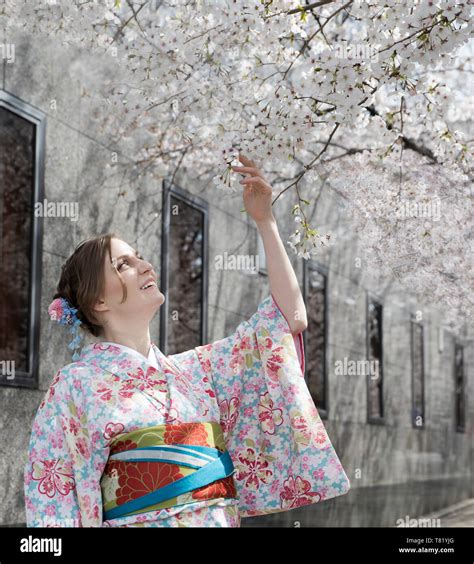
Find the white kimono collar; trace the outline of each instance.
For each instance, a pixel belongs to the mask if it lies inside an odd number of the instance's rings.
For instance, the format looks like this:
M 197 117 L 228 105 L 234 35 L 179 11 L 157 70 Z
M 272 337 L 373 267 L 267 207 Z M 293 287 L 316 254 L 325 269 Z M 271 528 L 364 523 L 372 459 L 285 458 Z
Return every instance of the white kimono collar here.
M 146 357 L 134 349 L 130 347 L 124 345 L 111 342 L 103 342 L 99 344 L 106 345 L 111 345 L 119 348 L 128 352 L 128 353 L 137 357 L 142 361 L 147 361 L 148 363 L 158 369 L 157 355 L 155 351 L 155 347 L 159 350 L 153 343 L 151 343 L 148 355 L 148 357 Z
M 169 367 L 170 363 L 160 349 L 152 342 L 149 351 L 148 358 L 137 351 L 127 346 L 116 343 L 108 342 L 98 342 L 87 345 L 83 347 L 78 362 L 97 365 L 106 370 L 118 375 L 139 369 L 146 373 L 151 369 L 158 370 L 165 366 Z

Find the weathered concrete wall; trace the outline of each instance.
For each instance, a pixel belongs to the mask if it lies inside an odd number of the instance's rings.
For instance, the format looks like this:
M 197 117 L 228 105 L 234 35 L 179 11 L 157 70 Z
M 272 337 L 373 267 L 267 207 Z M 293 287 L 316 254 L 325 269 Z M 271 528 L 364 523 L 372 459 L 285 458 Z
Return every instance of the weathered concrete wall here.
M 457 433 L 454 427 L 453 343 L 448 339 L 442 354 L 438 350 L 438 330 L 442 314 L 431 307 L 423 307 L 426 324 L 425 367 L 426 429 L 416 430 L 411 427 L 411 383 L 409 317 L 415 303 L 405 292 L 394 290 L 384 295 L 384 393 L 385 425 L 367 424 L 366 381 L 364 376 L 335 376 L 333 363 L 345 357 L 355 360 L 366 358 L 366 290 L 381 290 L 372 286 L 371 273 L 354 268 L 354 258 L 360 252 L 349 223 L 347 241 L 321 253 L 321 263 L 328 267 L 329 312 L 328 355 L 329 415 L 324 424 L 353 486 L 347 495 L 302 509 L 242 521 L 244 526 L 364 526 L 395 525 L 398 518 L 415 517 L 473 495 L 472 479 L 474 400 L 472 339 L 465 350 L 467 432 Z M 81 239 L 108 231 L 118 231 L 127 242 L 134 242 L 159 270 L 161 223 L 159 219 L 137 240 L 137 236 L 161 207 L 161 182 L 147 178 L 133 178 L 123 187 L 118 177 L 108 177 L 104 167 L 112 162 L 114 151 L 122 164 L 132 166 L 122 146 L 98 130 L 90 112 L 90 94 L 98 99 L 107 93 L 106 78 L 120 76 L 120 70 L 90 54 L 59 48 L 48 40 L 17 35 L 6 40 L 15 44 L 15 63 L 4 63 L 1 87 L 47 113 L 45 196 L 50 201 L 78 201 L 80 220 L 74 223 L 68 218 L 44 218 L 41 314 L 40 375 L 38 390 L 0 387 L 0 525 L 24 523 L 23 472 L 33 416 L 56 370 L 70 361 L 65 334 L 50 322 L 46 311 L 58 280 L 61 264 Z M 214 269 L 214 258 L 218 253 L 231 252 L 244 240 L 237 254 L 257 254 L 257 231 L 239 210 L 243 205 L 240 195 L 219 198 L 205 177 L 196 182 L 192 171 L 180 170 L 175 180 L 178 186 L 209 201 L 209 342 L 230 334 L 241 320 L 249 317 L 269 290 L 267 277 L 240 271 Z M 315 213 L 321 232 L 347 221 L 333 196 L 326 190 Z M 275 212 L 284 243 L 294 228 L 288 212 L 294 202 L 287 194 Z M 304 263 L 288 252 L 301 283 Z M 153 340 L 158 343 L 159 316 L 155 317 L 151 330 Z

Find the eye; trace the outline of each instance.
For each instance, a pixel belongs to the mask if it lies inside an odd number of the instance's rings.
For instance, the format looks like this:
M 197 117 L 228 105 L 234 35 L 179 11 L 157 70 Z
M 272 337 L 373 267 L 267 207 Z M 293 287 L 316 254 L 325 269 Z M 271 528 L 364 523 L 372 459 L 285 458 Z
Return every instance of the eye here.
M 118 270 L 121 270 L 121 268 L 126 262 L 128 265 L 128 260 L 126 259 L 124 259 L 120 264 L 118 267 Z

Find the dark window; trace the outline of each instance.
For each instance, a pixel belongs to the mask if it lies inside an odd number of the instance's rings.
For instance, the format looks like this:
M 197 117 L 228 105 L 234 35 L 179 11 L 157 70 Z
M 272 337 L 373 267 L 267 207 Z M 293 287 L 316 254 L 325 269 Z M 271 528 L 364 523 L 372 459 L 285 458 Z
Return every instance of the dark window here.
M 163 234 L 162 257 L 162 285 L 166 300 L 161 309 L 160 328 L 160 348 L 166 354 L 175 354 L 206 343 L 207 339 L 207 206 L 205 202 L 174 187 L 170 189 L 165 186 L 163 193 Z
M 382 306 L 379 302 L 368 296 L 367 315 L 367 355 L 370 366 L 369 374 L 367 376 L 368 402 L 368 422 L 380 422 L 383 418 L 383 361 L 382 338 Z
M 456 431 L 465 432 L 465 399 L 464 376 L 464 349 L 459 343 L 455 343 L 454 353 L 455 357 L 454 369 L 455 373 L 455 399 L 456 405 L 455 409 Z
M 415 428 L 423 428 L 425 420 L 424 393 L 424 351 L 423 326 L 415 321 L 411 321 L 411 349 L 412 371 L 412 426 Z
M 305 281 L 304 286 L 308 325 L 304 335 L 307 362 L 305 368 L 305 375 L 308 387 L 314 402 L 321 416 L 326 417 L 328 408 L 327 401 L 326 343 L 327 339 L 327 277 L 322 269 L 305 263 Z
M 39 304 L 41 281 L 41 255 L 42 219 L 34 215 L 34 203 L 44 198 L 43 183 L 44 161 L 44 136 L 45 124 L 43 114 L 10 94 L 0 90 L 0 287 L 0 382 L 5 385 L 35 387 L 37 383 L 39 333 Z
M 268 272 L 266 262 L 266 256 L 263 241 L 261 236 L 259 232 L 257 232 L 258 248 L 257 255 L 258 253 L 258 272 L 262 274 L 267 276 Z

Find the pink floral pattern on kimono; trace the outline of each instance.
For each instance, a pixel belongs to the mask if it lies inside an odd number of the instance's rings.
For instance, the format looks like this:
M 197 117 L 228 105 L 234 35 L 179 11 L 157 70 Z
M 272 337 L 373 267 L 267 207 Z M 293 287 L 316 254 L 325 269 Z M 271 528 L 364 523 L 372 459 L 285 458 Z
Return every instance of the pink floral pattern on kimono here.
M 242 321 L 230 336 L 174 355 L 164 355 L 153 343 L 148 358 L 127 347 L 113 343 L 96 343 L 84 347 L 79 360 L 65 366 L 56 373 L 34 417 L 24 476 L 26 521 L 28 526 L 67 527 L 239 527 L 242 517 L 289 510 L 344 494 L 349 490 L 350 484 L 317 411 L 303 376 L 304 356 L 302 334 L 292 335 L 287 322 L 272 295 L 268 295 L 249 319 Z M 108 460 L 111 444 L 121 435 L 142 428 L 170 423 L 190 423 L 220 421 L 227 449 L 235 467 L 233 478 L 238 498 L 200 499 L 171 507 L 108 520 L 103 519 L 101 478 Z

